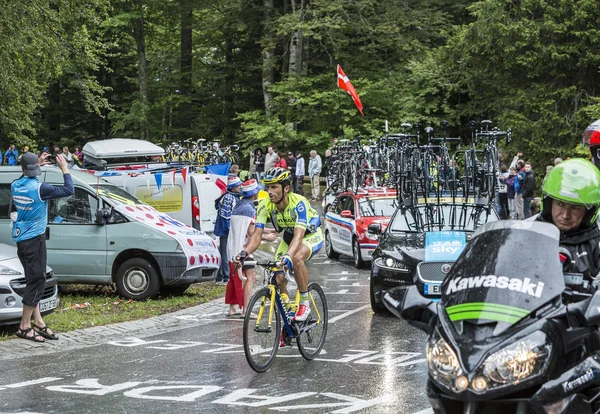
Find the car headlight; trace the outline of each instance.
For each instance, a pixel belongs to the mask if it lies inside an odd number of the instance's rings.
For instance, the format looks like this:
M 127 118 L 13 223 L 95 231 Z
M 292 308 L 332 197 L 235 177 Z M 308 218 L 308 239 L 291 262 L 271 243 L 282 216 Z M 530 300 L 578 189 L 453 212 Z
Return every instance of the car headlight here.
M 552 344 L 547 341 L 547 337 L 545 333 L 541 331 L 537 331 L 489 356 L 485 361 L 483 367 L 483 375 L 492 381 L 490 387 L 507 384 L 516 384 L 528 378 L 542 373 L 550 357 L 552 349 Z
M 0 265 L 0 275 L 21 275 L 21 272 L 15 270 L 5 266 Z
M 398 260 L 388 256 L 383 256 L 385 257 L 379 258 L 377 259 L 377 263 L 376 263 L 378 266 L 392 269 L 396 270 L 406 270 L 407 268 L 404 262 Z
M 435 381 L 448 388 L 455 391 L 463 391 L 468 385 L 467 377 L 463 376 L 463 372 L 456 354 L 450 345 L 436 332 L 428 340 L 426 353 L 429 371 Z M 466 386 L 464 383 L 466 380 Z

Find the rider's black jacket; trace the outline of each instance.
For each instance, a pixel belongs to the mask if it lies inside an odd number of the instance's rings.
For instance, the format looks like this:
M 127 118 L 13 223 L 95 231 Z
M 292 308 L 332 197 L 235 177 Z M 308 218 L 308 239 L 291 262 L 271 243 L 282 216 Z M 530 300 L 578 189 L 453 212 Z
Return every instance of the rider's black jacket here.
M 570 271 L 583 274 L 589 280 L 599 275 L 600 271 L 600 228 L 596 225 L 577 229 L 572 231 L 560 232 L 560 245 L 568 249 L 573 259 L 574 264 Z M 547 217 L 543 214 L 539 214 L 536 220 L 539 221 L 552 223 L 551 218 Z

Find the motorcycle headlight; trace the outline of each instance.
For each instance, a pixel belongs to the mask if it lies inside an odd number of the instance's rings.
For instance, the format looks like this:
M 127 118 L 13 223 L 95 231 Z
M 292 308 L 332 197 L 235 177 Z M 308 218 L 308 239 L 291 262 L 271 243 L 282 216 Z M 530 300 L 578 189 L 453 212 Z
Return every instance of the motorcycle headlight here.
M 541 331 L 537 331 L 510 345 L 493 354 L 486 359 L 483 365 L 483 375 L 491 381 L 490 388 L 507 384 L 517 384 L 524 380 L 542 373 L 547 365 L 551 355 L 552 348 L 552 344 L 548 341 L 545 333 Z
M 469 382 L 463 374 L 457 355 L 448 343 L 436 333 L 430 336 L 427 346 L 427 358 L 429 371 L 435 381 L 448 388 L 460 392 L 467 388 Z

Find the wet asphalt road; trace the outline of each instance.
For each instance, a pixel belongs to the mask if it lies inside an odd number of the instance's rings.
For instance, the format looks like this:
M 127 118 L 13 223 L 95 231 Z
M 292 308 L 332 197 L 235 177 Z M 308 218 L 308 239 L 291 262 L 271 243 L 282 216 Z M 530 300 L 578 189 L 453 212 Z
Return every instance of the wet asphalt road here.
M 425 335 L 404 322 L 390 316 L 373 315 L 369 305 L 369 270 L 356 270 L 349 259 L 331 261 L 322 252 L 309 262 L 310 280 L 318 282 L 324 288 L 329 306 L 329 329 L 324 351 L 317 360 L 309 362 L 302 359 L 296 347 L 287 347 L 280 350 L 271 369 L 263 374 L 255 373 L 246 363 L 242 343 L 242 320 L 224 318 L 222 311 L 203 316 L 201 325 L 165 333 L 148 332 L 144 335 L 117 335 L 105 344 L 46 355 L 0 361 L 0 413 L 24 412 L 37 413 L 138 413 L 188 412 L 217 413 L 292 412 L 315 413 L 349 413 L 354 412 L 423 414 L 431 412 L 425 396 L 426 366 L 424 355 Z

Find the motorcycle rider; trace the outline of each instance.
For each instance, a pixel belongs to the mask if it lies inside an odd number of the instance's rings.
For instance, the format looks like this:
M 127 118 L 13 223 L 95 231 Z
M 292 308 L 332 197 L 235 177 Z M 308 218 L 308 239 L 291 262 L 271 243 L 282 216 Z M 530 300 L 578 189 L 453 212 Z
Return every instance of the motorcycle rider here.
M 552 223 L 560 230 L 560 245 L 568 249 L 572 256 L 573 264 L 571 271 L 582 273 L 589 280 L 600 276 L 600 229 L 596 224 L 600 207 L 600 171 L 589 161 L 582 159 L 572 159 L 563 162 L 554 167 L 546 176 L 543 186 L 543 210 L 536 219 L 540 221 Z

